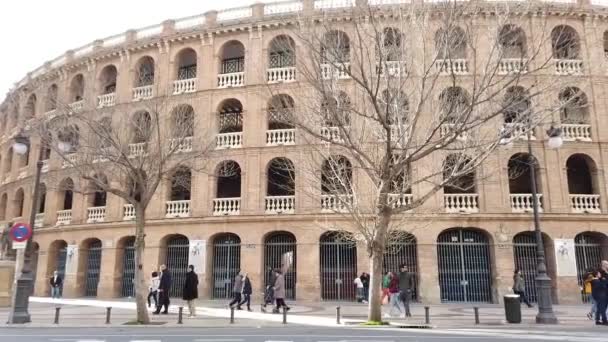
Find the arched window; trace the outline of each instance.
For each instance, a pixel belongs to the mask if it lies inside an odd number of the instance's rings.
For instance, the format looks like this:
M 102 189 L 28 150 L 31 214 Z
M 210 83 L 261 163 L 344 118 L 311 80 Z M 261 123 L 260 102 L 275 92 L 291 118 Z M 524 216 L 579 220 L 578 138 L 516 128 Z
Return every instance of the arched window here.
M 295 67 L 296 60 L 295 49 L 295 44 L 294 40 L 290 37 L 286 35 L 281 35 L 276 37 L 270 42 L 268 66 L 270 69 L 274 68 L 278 68 Z
M 132 143 L 137 144 L 149 142 L 152 134 L 152 120 L 150 114 L 146 111 L 142 111 L 134 114 L 132 120 Z
M 89 189 L 90 193 L 88 201 L 89 207 L 105 207 L 107 202 L 107 194 L 102 185 L 104 184 L 108 185 L 108 181 L 106 176 L 102 174 L 97 174 L 92 177 L 96 180 L 90 182 Z
M 23 216 L 24 212 L 24 191 L 21 187 L 16 191 L 14 199 L 14 209 L 13 216 L 14 218 L 21 217 Z
M 60 210 L 71 210 L 73 206 L 73 198 L 74 184 L 71 178 L 66 178 L 61 182 L 59 187 L 60 193 Z
M 376 56 L 379 61 L 387 61 L 391 62 L 400 61 L 404 60 L 404 52 L 402 46 L 402 35 L 398 29 L 392 27 L 384 28 L 380 37 L 382 42 L 381 48 L 377 47 Z M 377 51 L 379 49 L 382 51 Z
M 40 186 L 39 193 L 40 191 L 39 204 L 37 211 L 38 214 L 41 214 L 45 212 L 46 203 L 47 189 L 45 184 L 43 182 Z
M 382 91 L 379 101 L 381 106 L 380 111 L 380 121 L 389 125 L 406 125 L 409 112 L 409 102 L 407 97 L 403 92 L 392 89 L 386 89 Z
M 439 97 L 440 104 L 441 108 L 442 118 L 448 124 L 453 124 L 460 123 L 466 118 L 466 114 L 470 109 L 469 95 L 462 87 L 450 87 L 444 90 L 443 90 Z
M 350 40 L 347 34 L 341 31 L 333 30 L 332 31 L 325 33 L 321 46 L 321 53 L 322 63 L 337 64 L 346 63 L 350 62 Z
M 529 117 L 531 105 L 530 96 L 528 91 L 522 87 L 518 86 L 514 86 L 507 89 L 503 99 L 503 115 L 505 123 L 514 123 L 525 124 Z
M 60 128 L 57 132 L 57 139 L 60 145 L 59 148 L 62 151 L 66 153 L 74 153 L 77 151 L 80 144 L 80 131 L 77 125 L 67 125 Z
M 226 74 L 239 73 L 244 72 L 245 64 L 245 49 L 242 43 L 233 39 L 232 41 L 226 42 L 223 46 L 220 53 L 220 74 Z
M 498 40 L 501 50 L 501 58 L 521 58 L 526 56 L 527 51 L 526 40 L 526 36 L 524 31 L 518 26 L 510 24 L 506 24 L 500 28 Z
M 217 173 L 217 187 L 216 198 L 241 198 L 241 169 L 238 163 L 234 161 L 229 160 L 223 162 L 218 166 Z
M 219 112 L 219 134 L 225 133 L 242 132 L 243 128 L 242 124 L 243 116 L 243 107 L 240 101 L 236 99 L 228 99 L 223 101 L 220 105 Z
M 134 86 L 137 87 L 142 87 L 152 85 L 154 84 L 155 72 L 155 64 L 153 58 L 149 56 L 145 56 L 140 58 L 136 65 L 136 70 Z
M 321 105 L 321 109 L 323 117 L 323 127 L 346 127 L 350 125 L 350 120 L 351 102 L 347 94 L 343 92 L 339 92 L 338 94 L 327 95 Z
M 566 164 L 568 184 L 568 189 L 570 194 L 597 194 L 596 175 L 597 171 L 595 163 L 589 156 L 582 154 L 574 154 L 568 158 Z
M 351 162 L 344 156 L 336 155 L 338 156 L 331 156 L 324 161 L 321 170 L 321 186 L 322 194 L 327 195 L 334 195 L 351 194 L 353 185 L 352 180 L 353 171 Z
M 0 220 L 5 220 L 7 219 L 6 215 L 7 213 L 6 212 L 8 204 L 8 195 L 5 193 L 4 192 L 0 198 Z
M 589 109 L 588 100 L 586 94 L 576 87 L 567 87 L 559 93 L 559 100 L 561 105 L 560 118 L 562 124 L 587 124 L 589 120 Z
M 535 169 L 536 189 L 536 193 L 541 193 L 540 173 L 538 169 L 538 162 L 535 157 L 525 153 L 518 153 L 510 157 L 508 164 L 509 190 L 511 195 L 524 194 L 528 195 L 532 193 L 531 172 L 530 166 L 533 164 Z
M 293 162 L 287 158 L 274 158 L 269 162 L 267 169 L 267 189 L 266 196 L 295 196 L 295 171 Z
M 474 169 L 471 164 L 471 159 L 465 155 L 459 154 L 449 154 L 444 162 L 443 169 L 443 173 L 444 187 L 443 185 L 444 194 L 472 194 L 476 193 L 476 175 Z
M 294 127 L 293 123 L 294 101 L 290 95 L 280 94 L 272 97 L 268 103 L 268 130 L 274 130 L 293 129 Z
M 189 105 L 183 104 L 184 105 L 179 105 L 173 109 L 172 114 L 172 138 L 183 138 L 192 137 L 194 134 L 194 111 L 193 107 Z
M 53 110 L 57 109 L 58 91 L 58 87 L 56 84 L 52 84 L 48 89 L 47 94 L 46 109 L 45 107 L 46 112 L 49 112 Z
M 27 120 L 35 117 L 36 116 L 37 98 L 35 94 L 31 94 L 28 98 L 24 110 L 25 120 Z
M 197 77 L 197 55 L 195 51 L 190 48 L 186 48 L 179 52 L 176 58 L 177 72 L 176 70 L 177 80 L 193 79 Z
M 72 102 L 77 102 L 83 100 L 84 96 L 84 91 L 85 83 L 84 78 L 82 74 L 77 74 L 77 75 L 73 77 L 71 82 L 70 85 L 70 99 L 68 99 Z
M 565 25 L 559 25 L 554 28 L 551 33 L 551 37 L 553 58 L 560 59 L 580 59 L 580 39 L 576 30 L 569 26 Z
M 117 68 L 113 65 L 108 65 L 103 68 L 99 77 L 99 91 L 101 95 L 114 93 L 116 92 L 117 78 Z
M 466 52 L 467 44 L 467 36 L 464 30 L 457 26 L 451 26 L 447 28 L 442 28 L 437 31 L 435 35 L 435 46 L 437 53 L 437 59 L 441 60 L 452 59 L 466 59 L 467 50 Z
M 190 168 L 185 167 L 179 167 L 173 174 L 171 178 L 170 201 L 185 201 L 191 199 L 191 180 L 192 176 Z

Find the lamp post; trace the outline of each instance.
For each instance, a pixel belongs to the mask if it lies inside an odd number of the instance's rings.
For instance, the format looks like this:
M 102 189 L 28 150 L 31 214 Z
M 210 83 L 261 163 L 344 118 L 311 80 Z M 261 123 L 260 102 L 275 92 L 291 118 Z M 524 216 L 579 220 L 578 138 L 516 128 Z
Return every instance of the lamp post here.
M 12 299 L 12 304 L 8 322 L 10 324 L 20 324 L 32 322 L 28 309 L 29 303 L 29 296 L 32 294 L 34 277 L 30 263 L 33 250 L 33 233 L 27 241 L 23 256 L 24 259 L 22 269 L 16 281 L 16 287 Z M 36 172 L 34 180 L 34 188 L 32 200 L 32 207 L 30 211 L 29 224 L 34 232 L 35 220 L 36 213 L 40 200 L 39 196 L 40 188 L 40 181 L 41 171 L 43 163 L 39 158 L 36 164 Z M 14 138 L 13 150 L 20 155 L 25 155 L 30 147 L 29 139 L 24 134 L 20 132 Z

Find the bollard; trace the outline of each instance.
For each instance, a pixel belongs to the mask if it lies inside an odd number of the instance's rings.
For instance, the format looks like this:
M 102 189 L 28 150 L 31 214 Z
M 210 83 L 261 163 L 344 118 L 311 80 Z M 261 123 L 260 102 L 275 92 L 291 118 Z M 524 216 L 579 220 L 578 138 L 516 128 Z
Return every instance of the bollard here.
M 178 309 L 178 322 L 176 323 L 180 324 L 183 324 L 183 306 L 180 306 Z
M 336 324 L 341 324 L 341 310 L 340 306 L 337 306 L 336 309 Z
M 234 324 L 234 314 L 235 310 L 233 306 L 232 308 L 231 306 L 230 311 L 231 309 L 230 314 L 230 323 L 233 324 Z
M 281 323 L 286 324 L 287 324 L 287 311 L 285 307 L 283 307 L 283 322 Z
M 111 307 L 107 307 L 106 310 L 106 320 L 105 324 L 110 324 L 111 314 L 111 309 L 112 309 Z
M 59 324 L 59 319 L 61 307 L 56 307 L 55 310 L 54 324 Z
M 425 324 L 430 324 L 430 307 L 426 306 L 425 307 Z
M 479 309 L 478 307 L 474 307 L 475 323 L 476 324 L 480 324 L 479 313 Z

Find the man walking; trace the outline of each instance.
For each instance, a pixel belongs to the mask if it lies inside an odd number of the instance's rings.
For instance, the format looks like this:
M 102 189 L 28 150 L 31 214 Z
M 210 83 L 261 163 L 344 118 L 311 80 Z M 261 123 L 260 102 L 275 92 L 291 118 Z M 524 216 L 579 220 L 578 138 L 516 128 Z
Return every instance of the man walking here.
M 57 270 L 53 271 L 53 275 L 50 279 L 51 293 L 52 298 L 55 299 L 59 299 L 61 296 L 62 279 L 59 275 Z
M 241 301 L 241 295 L 243 288 L 243 275 L 242 277 L 240 270 L 236 275 L 234 279 L 233 292 L 232 290 L 233 296 L 233 300 L 229 303 L 229 307 L 233 309 L 234 305 L 238 305 Z
M 249 278 L 247 273 L 244 273 L 243 280 L 243 286 L 242 293 L 243 297 L 241 302 L 238 303 L 237 308 L 238 310 L 242 310 L 242 305 L 246 303 L 247 309 L 247 310 L 251 312 L 252 310 L 250 305 L 251 301 L 252 287 L 251 282 Z
M 410 306 L 410 302 L 412 294 L 412 290 L 414 289 L 414 279 L 413 274 L 408 271 L 408 267 L 404 264 L 400 265 L 399 282 L 399 289 L 400 291 L 399 298 L 403 304 L 405 309 L 405 313 L 406 317 L 411 317 Z
M 262 312 L 266 312 L 266 308 L 268 304 L 270 304 L 274 302 L 274 285 L 276 281 L 276 274 L 274 270 L 270 267 L 268 269 L 266 288 L 264 296 L 264 303 L 262 306 Z
M 161 265 L 160 268 L 161 274 L 160 278 L 160 282 L 158 291 L 159 295 L 159 303 L 156 311 L 152 314 L 157 314 L 161 313 L 162 308 L 164 305 L 164 310 L 161 314 L 168 314 L 168 308 L 170 304 L 169 293 L 170 288 L 172 283 L 171 274 L 165 265 Z
M 199 285 L 198 277 L 194 271 L 194 266 L 189 264 L 188 270 L 185 281 L 183 292 L 182 299 L 187 301 L 188 308 L 190 313 L 189 317 L 193 319 L 196 315 L 196 310 L 195 301 L 198 297 L 198 283 Z

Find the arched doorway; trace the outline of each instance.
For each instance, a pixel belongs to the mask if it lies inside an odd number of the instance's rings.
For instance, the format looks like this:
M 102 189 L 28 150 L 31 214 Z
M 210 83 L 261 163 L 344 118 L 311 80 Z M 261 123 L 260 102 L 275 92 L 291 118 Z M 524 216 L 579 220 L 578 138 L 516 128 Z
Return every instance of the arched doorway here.
M 294 235 L 288 232 L 273 232 L 267 236 L 264 242 L 264 284 L 268 284 L 272 269 L 281 269 L 284 257 L 287 253 L 292 253 L 293 264 L 289 268 L 285 275 L 285 283 L 286 299 L 296 299 L 296 278 L 297 270 L 296 239 Z
M 608 238 L 605 234 L 594 232 L 584 232 L 575 236 L 575 249 L 577 270 L 577 274 L 579 286 L 583 286 L 585 272 L 599 268 L 602 260 L 608 259 Z M 590 301 L 586 295 L 582 297 L 583 302 Z
M 408 271 L 414 274 L 414 287 L 412 295 L 413 301 L 418 299 L 418 290 L 417 286 L 418 282 L 417 251 L 417 242 L 415 237 L 411 234 L 401 231 L 395 231 L 392 236 L 385 249 L 383 260 L 383 273 L 389 272 L 398 273 L 401 265 L 405 264 L 408 268 Z
M 100 276 L 100 272 L 102 252 L 102 242 L 97 239 L 93 239 L 85 245 L 86 251 L 85 285 L 85 291 L 84 295 L 87 297 L 96 297 Z
M 355 300 L 355 288 L 352 281 L 357 277 L 357 249 L 353 234 L 342 231 L 332 231 L 323 234 L 320 239 L 320 266 L 321 296 L 323 300 Z
M 135 237 L 126 237 L 122 242 L 120 247 L 122 250 L 122 271 L 121 284 L 120 291 L 121 297 L 134 297 L 135 295 L 134 279 L 135 275 Z
M 60 288 L 60 295 L 62 295 L 62 292 L 65 281 L 65 274 L 67 255 L 67 244 L 64 240 L 55 241 L 50 245 L 48 255 L 48 262 L 47 275 L 48 277 L 52 276 L 54 271 L 58 271 L 58 276 L 60 276 L 63 281 Z
M 170 297 L 181 297 L 185 282 L 185 279 L 188 265 L 189 249 L 189 239 L 182 235 L 175 235 L 167 238 L 166 251 L 166 261 L 165 263 L 172 276 L 172 285 L 169 292 Z
M 513 248 L 515 267 L 515 269 L 520 269 L 525 281 L 525 293 L 530 302 L 536 302 L 537 300 L 536 282 L 538 259 L 537 247 L 535 233 L 533 232 L 524 232 L 516 235 L 513 239 Z M 543 243 L 545 250 L 545 261 L 548 273 L 551 278 L 555 280 L 555 269 L 549 262 L 552 250 L 552 244 L 549 238 L 543 234 Z
M 439 236 L 437 242 L 440 294 L 442 302 L 492 302 L 491 261 L 489 243 L 487 236 L 478 230 L 458 228 L 444 231 Z
M 236 235 L 231 233 L 225 233 L 217 236 L 213 241 L 213 284 L 212 297 L 218 299 L 231 297 L 234 280 L 235 276 L 240 270 L 241 239 Z

